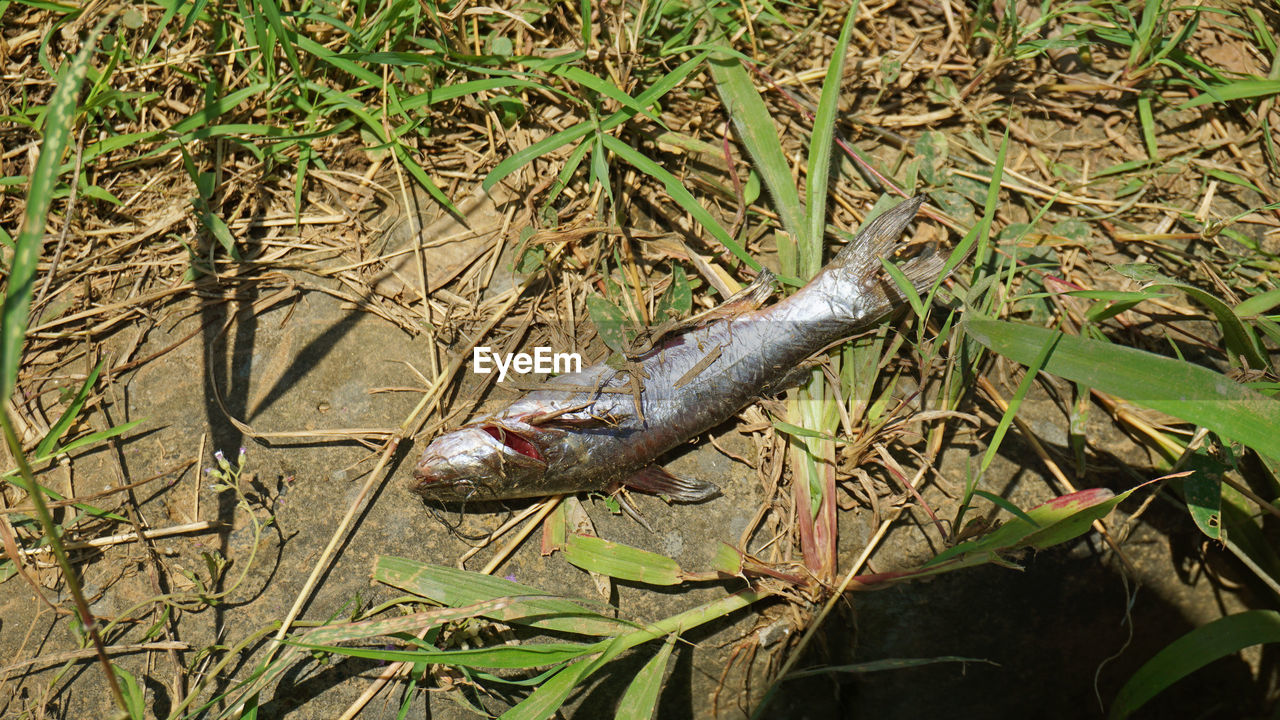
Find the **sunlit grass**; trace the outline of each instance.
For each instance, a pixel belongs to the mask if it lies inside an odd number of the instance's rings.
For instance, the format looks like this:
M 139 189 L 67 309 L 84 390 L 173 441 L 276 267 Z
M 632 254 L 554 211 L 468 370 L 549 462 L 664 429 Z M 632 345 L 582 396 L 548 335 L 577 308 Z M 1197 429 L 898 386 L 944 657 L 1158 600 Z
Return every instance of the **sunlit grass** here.
M 15 91 L 0 122 L 41 147 L 35 167 L 0 179 L 5 198 L 23 198 L 26 215 L 21 231 L 0 228 L 9 261 L 0 360 L 2 400 L 15 391 L 48 216 L 76 193 L 77 204 L 105 213 L 124 206 L 132 187 L 115 182 L 140 166 L 181 168 L 180 194 L 201 227 L 188 278 L 250 260 L 252 249 L 230 220 L 244 208 L 246 178 L 289 188 L 295 217 L 302 213 L 311 174 L 329 170 L 341 145 L 395 167 L 449 211 L 459 211 L 431 151 L 441 132 L 463 129 L 480 139 L 471 178 L 489 189 L 536 172 L 554 180 L 535 197 L 540 217 L 552 217 L 568 197 L 594 197 L 596 216 L 616 222 L 623 177 L 663 194 L 686 217 L 721 271 L 744 281 L 764 264 L 760 244 L 732 226 L 664 143 L 715 157 L 730 173 L 747 172 L 744 220 L 773 229 L 783 284 L 796 288 L 818 271 L 830 254 L 833 185 L 882 199 L 861 215 L 882 211 L 895 193 L 928 195 L 933 215 L 951 229 L 950 282 L 909 297 L 909 320 L 831 351 L 831 376 L 817 372 L 774 425 L 790 442 L 791 501 L 800 509 L 796 542 L 814 582 L 801 588 L 816 598 L 828 593 L 850 561 L 838 553 L 836 458 L 893 429 L 903 351 L 913 354 L 923 409 L 951 412 L 969 408 L 997 353 L 1030 368 L 999 418 L 942 539 L 955 544 L 977 505 L 991 502 L 1018 524 L 1029 516 L 992 492 L 986 474 L 1042 372 L 1074 382 L 1075 419 L 1125 401 L 1167 412 L 1192 431 L 1182 434 L 1117 411 L 1117 423 L 1148 445 L 1175 476 L 1165 484 L 1209 538 L 1223 542 L 1264 585 L 1280 589 L 1280 568 L 1259 520 L 1280 493 L 1280 452 L 1274 442 L 1280 295 L 1273 280 L 1280 262 L 1240 221 L 1278 203 L 1258 168 L 1280 171 L 1269 112 L 1280 92 L 1276 37 L 1260 12 L 1145 2 L 1046 3 L 1028 17 L 1013 3 L 955 19 L 955 50 L 970 48 L 973 71 L 959 84 L 945 73 L 917 79 L 928 107 L 952 111 L 952 123 L 905 136 L 893 156 L 863 142 L 836 148 L 891 92 L 904 67 L 887 51 L 876 71 L 852 79 L 846 68 L 872 22 L 847 7 L 812 117 L 779 118 L 786 68 L 766 66 L 771 39 L 804 30 L 803 13 L 775 3 L 644 3 L 613 25 L 584 2 L 562 15 L 535 3 L 476 9 L 433 3 L 181 4 L 124 10 L 99 43 L 72 59 L 44 50 L 33 54 L 54 90 L 47 102 L 36 87 Z M 477 682 L 502 682 L 490 668 L 540 669 L 514 716 L 550 713 L 621 651 L 666 638 L 619 702 L 623 716 L 645 717 L 657 706 L 662 675 L 681 632 L 763 599 L 760 569 L 743 560 L 735 570 L 757 586 L 646 627 L 621 622 L 535 588 L 479 584 L 468 597 L 403 588 L 458 612 L 429 611 L 413 629 L 434 628 L 410 650 L 378 651 L 335 644 L 385 635 L 387 620 L 289 635 L 290 649 L 231 693 L 202 696 L 204 684 L 178 703 L 172 717 L 253 696 L 307 648 L 413 664 L 447 664 Z M 1133 119 L 1135 155 L 1101 167 L 1081 165 L 1010 134 L 1026 101 L 992 92 L 1001 82 L 1061 103 L 1078 92 L 1099 93 Z M 1108 236 L 1143 245 L 1149 266 L 1124 270 L 1142 287 L 1123 291 L 1046 285 L 1057 258 L 1027 260 L 1039 242 L 1083 246 Z M 134 428 L 138 421 L 95 432 L 72 432 L 102 378 L 94 368 L 50 427 L 4 476 L 39 502 L 63 498 L 36 482 L 40 467 Z M 650 551 L 581 538 L 566 540 L 566 560 L 607 577 L 670 587 L 736 575 L 733 567 L 687 568 Z M 590 628 L 602 640 L 553 646 L 530 644 L 470 651 L 434 646 L 448 623 L 469 616 L 513 621 L 530 602 L 549 612 L 543 629 Z M 1188 297 L 1215 330 L 1208 361 L 1182 359 L 1175 334 L 1159 355 L 1127 347 L 1117 324 L 1173 297 Z M 1229 622 L 1196 630 L 1216 651 L 1177 644 L 1134 677 L 1141 689 L 1124 691 L 1121 715 L 1214 654 L 1235 653 Z M 671 113 L 710 93 L 722 104 L 742 168 Z M 1257 76 L 1218 67 L 1198 55 L 1197 38 L 1207 27 L 1253 47 L 1270 66 Z M 711 288 L 675 263 L 655 321 L 688 314 Z M 1170 130 L 1226 109 L 1244 120 L 1240 136 L 1188 146 Z M 1225 241 L 1242 250 L 1208 283 L 1170 235 L 1209 245 Z M 83 8 L 44 3 L 3 5 L 4 18 L 48 12 L 42 47 L 57 47 L 60 25 L 82 19 Z M 645 319 L 646 278 L 634 273 L 610 320 Z M 966 565 L 1006 559 L 978 539 L 942 552 Z M 38 542 L 51 543 L 82 516 L 125 520 L 91 503 L 75 502 L 80 513 L 59 530 L 44 522 Z M 1248 200 L 1232 218 L 1207 215 L 1215 189 Z M 1062 52 L 1074 53 L 1083 69 L 1074 76 L 1034 76 Z M 120 672 L 119 703 L 140 717 L 139 678 Z M 525 25 L 565 42 L 554 48 L 512 42 Z M 932 461 L 951 435 L 942 423 L 930 427 L 922 455 Z M 1147 233 L 1135 211 L 1166 213 L 1179 227 Z M 1005 166 L 1041 162 L 1052 171 L 1036 186 Z M 1261 156 L 1229 166 L 1218 155 L 1255 141 Z M 226 668 L 270 627 L 236 642 L 218 665 Z M 1193 197 L 1173 195 L 1168 178 L 1192 178 Z M 1076 433 L 1078 471 L 1087 482 L 1083 434 Z M 877 102 L 843 112 L 846 93 Z M 615 254 L 600 265 L 623 272 L 635 267 Z M 537 259 L 524 268 L 531 273 L 561 272 Z M 555 107 L 560 125 L 543 127 L 544 108 Z M 76 570 L 60 555 L 63 575 L 73 584 Z M 162 46 L 191 49 L 177 56 L 157 54 Z M 444 571 L 423 566 L 414 572 L 439 579 Z M 587 304 L 597 322 L 611 310 Z M 1246 620 L 1269 629 L 1269 615 Z M 429 682 L 419 670 L 409 688 Z

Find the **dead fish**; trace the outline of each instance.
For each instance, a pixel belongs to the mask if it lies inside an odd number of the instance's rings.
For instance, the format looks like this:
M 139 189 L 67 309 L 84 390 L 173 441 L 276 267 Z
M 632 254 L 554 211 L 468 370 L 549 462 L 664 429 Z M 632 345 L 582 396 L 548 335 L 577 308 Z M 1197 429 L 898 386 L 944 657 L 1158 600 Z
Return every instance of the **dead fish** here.
M 760 307 L 772 293 L 772 276 L 764 270 L 752 284 L 705 317 L 658 340 L 620 369 L 605 363 L 547 380 L 544 388 L 533 391 L 496 414 L 486 415 L 431 441 L 416 466 L 411 490 L 427 499 L 456 502 L 511 499 L 587 491 L 610 491 L 620 486 L 664 496 L 679 502 L 699 502 L 720 494 L 715 485 L 702 479 L 677 477 L 654 463 L 662 454 L 728 419 L 758 398 L 785 390 L 811 356 L 883 317 L 903 300 L 900 290 L 880 265 L 923 203 L 922 197 L 900 203 L 874 220 L 800 291 L 768 307 Z M 900 269 L 917 290 L 931 285 L 943 271 L 943 258 L 928 251 L 901 264 Z

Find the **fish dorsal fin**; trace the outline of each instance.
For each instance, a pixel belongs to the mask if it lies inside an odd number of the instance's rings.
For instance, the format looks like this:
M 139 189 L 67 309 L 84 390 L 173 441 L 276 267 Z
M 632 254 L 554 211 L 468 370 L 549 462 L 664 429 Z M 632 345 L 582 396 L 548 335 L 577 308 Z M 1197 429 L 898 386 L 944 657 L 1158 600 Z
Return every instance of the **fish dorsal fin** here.
M 642 341 L 636 342 L 624 352 L 628 357 L 635 358 L 645 354 L 664 338 L 684 333 L 722 319 L 730 319 L 759 309 L 773 293 L 774 274 L 767 269 L 762 269 L 755 279 L 721 304 L 685 319 L 666 323 L 658 326 Z
M 767 269 L 762 269 L 752 282 L 730 297 L 722 304 L 691 317 L 685 323 L 699 326 L 715 320 L 735 317 L 759 309 L 773 293 L 774 274 Z

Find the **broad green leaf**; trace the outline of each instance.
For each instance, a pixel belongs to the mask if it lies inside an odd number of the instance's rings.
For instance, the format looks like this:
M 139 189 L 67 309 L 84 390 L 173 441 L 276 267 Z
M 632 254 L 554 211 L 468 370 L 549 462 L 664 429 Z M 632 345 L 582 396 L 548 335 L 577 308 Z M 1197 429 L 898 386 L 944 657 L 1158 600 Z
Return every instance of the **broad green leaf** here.
M 968 335 L 990 349 L 1024 364 L 1032 361 L 1048 341 L 1057 340 L 1044 365 L 1043 371 L 1077 382 L 1204 427 L 1224 437 L 1241 442 L 1266 455 L 1280 458 L 1280 434 L 1274 430 L 1280 426 L 1280 403 L 1246 387 L 1217 372 L 1197 365 L 1110 343 L 1082 338 L 1028 325 L 971 317 L 963 321 Z
M 1229 485 L 1223 484 L 1221 489 L 1223 534 L 1228 543 L 1227 548 L 1235 554 L 1245 556 L 1258 575 L 1269 577 L 1271 584 L 1280 584 L 1280 558 L 1273 539 L 1262 528 L 1256 517 L 1258 512 L 1257 506 Z
M 676 560 L 658 554 L 595 537 L 573 534 L 568 539 L 565 556 L 570 563 L 583 569 L 619 579 L 657 585 L 677 585 L 685 578 Z
M 112 663 L 111 668 L 118 677 L 128 716 L 132 720 L 145 720 L 146 714 L 145 690 L 141 682 L 134 675 L 118 665 Z
M 587 310 L 601 340 L 612 350 L 617 353 L 623 353 L 628 346 L 628 330 L 633 325 L 624 312 L 613 303 L 602 297 L 592 295 L 587 297 Z
M 1222 475 L 1227 468 L 1224 464 L 1207 455 L 1202 451 L 1196 451 L 1190 458 L 1187 466 L 1193 473 L 1183 480 L 1183 491 L 1190 515 L 1195 523 L 1205 535 L 1215 540 L 1221 540 L 1223 522 L 1221 512 L 1222 490 Z
M 1200 668 L 1216 660 L 1236 653 L 1245 648 L 1259 644 L 1280 642 L 1280 613 L 1272 610 L 1251 610 L 1224 617 L 1192 630 L 1163 649 L 1137 671 L 1119 691 L 1108 717 L 1118 720 L 1127 717 L 1169 686 Z
M 1235 313 L 1241 318 L 1248 318 L 1268 312 L 1280 305 L 1280 288 L 1262 292 L 1245 300 L 1234 308 Z
M 744 558 L 741 552 L 724 542 L 718 542 L 716 548 L 712 564 L 716 571 L 729 576 L 738 576 L 743 570 Z
M 973 204 L 964 196 L 957 192 L 950 190 L 936 190 L 928 193 L 929 198 L 937 207 L 957 221 L 962 226 L 972 226 L 977 218 Z
M 920 172 L 924 179 L 932 186 L 940 185 L 941 176 L 939 171 L 944 167 L 948 156 L 948 141 L 944 134 L 935 130 L 931 130 L 924 133 L 915 143 L 915 150 L 922 162 Z
M 692 311 L 692 289 L 683 266 L 676 264 L 672 268 L 672 273 L 670 285 L 657 304 L 655 310 L 655 319 L 660 322 L 687 316 Z
M 1091 233 L 1089 226 L 1085 222 L 1073 218 L 1069 218 L 1056 223 L 1051 227 L 1050 232 L 1055 235 L 1059 236 L 1080 244 L 1088 244 Z

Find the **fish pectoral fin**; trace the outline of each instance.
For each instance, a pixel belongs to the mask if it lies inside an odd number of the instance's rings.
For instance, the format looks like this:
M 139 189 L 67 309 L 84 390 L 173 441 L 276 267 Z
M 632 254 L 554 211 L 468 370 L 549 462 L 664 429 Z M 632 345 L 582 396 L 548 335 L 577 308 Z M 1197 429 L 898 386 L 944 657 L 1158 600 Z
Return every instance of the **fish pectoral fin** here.
M 637 472 L 622 482 L 626 487 L 643 492 L 664 496 L 676 502 L 689 503 L 705 501 L 721 494 L 718 487 L 707 481 L 677 477 L 655 463 Z

